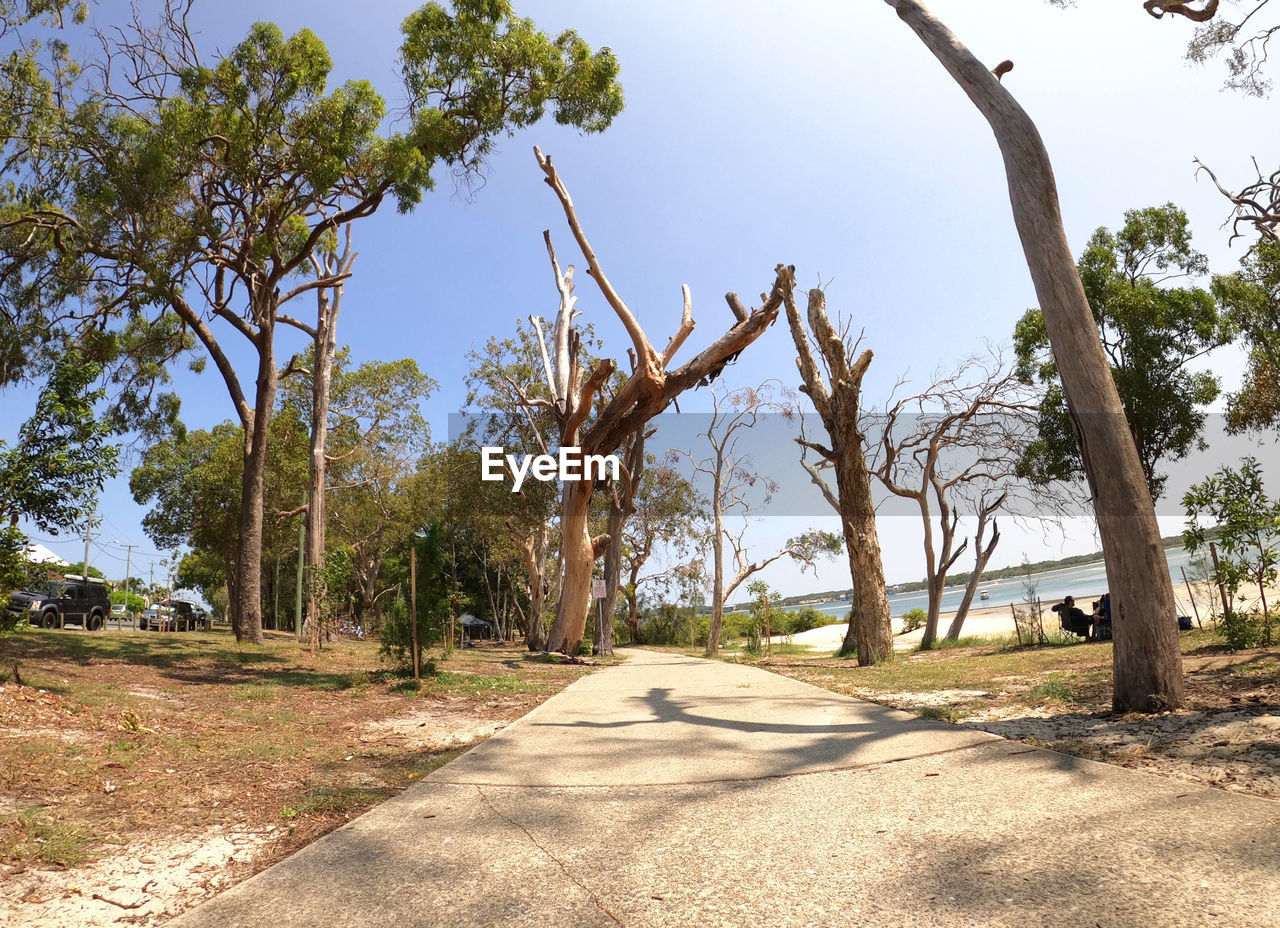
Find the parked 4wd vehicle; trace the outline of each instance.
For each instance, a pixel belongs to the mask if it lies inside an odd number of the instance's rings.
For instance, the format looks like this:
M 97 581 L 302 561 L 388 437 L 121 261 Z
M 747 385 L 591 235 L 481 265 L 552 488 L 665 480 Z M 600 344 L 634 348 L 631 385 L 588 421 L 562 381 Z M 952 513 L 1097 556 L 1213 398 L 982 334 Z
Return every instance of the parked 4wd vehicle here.
M 187 600 L 172 599 L 158 604 L 161 613 L 168 616 L 172 621 L 165 626 L 165 630 L 190 631 L 208 627 L 207 613 L 195 603 Z
M 74 624 L 91 631 L 103 629 L 110 608 L 109 591 L 104 581 L 71 576 L 59 581 L 48 581 L 34 589 L 17 591 L 11 594 L 4 610 L 11 616 L 20 619 L 25 615 L 31 625 L 46 628 L 55 628 Z

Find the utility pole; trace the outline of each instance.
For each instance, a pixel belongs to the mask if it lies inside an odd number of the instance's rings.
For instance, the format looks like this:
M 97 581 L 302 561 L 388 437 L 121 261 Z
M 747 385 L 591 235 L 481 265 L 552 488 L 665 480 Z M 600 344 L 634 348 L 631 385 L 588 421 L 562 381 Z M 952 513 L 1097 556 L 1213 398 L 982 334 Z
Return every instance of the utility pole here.
M 150 577 L 148 587 L 148 597 L 150 598 L 154 590 L 154 572 L 155 562 L 153 558 L 150 565 Z
M 124 584 L 125 590 L 125 605 L 126 611 L 132 616 L 133 610 L 129 608 L 130 583 L 131 556 L 133 548 L 138 546 L 133 544 L 126 544 L 116 541 L 116 545 L 126 547 L 127 551 L 126 562 L 126 575 Z
M 82 575 L 86 585 L 89 577 L 89 567 L 90 545 L 92 522 L 96 510 L 90 512 L 86 523 L 85 532 L 85 545 Z

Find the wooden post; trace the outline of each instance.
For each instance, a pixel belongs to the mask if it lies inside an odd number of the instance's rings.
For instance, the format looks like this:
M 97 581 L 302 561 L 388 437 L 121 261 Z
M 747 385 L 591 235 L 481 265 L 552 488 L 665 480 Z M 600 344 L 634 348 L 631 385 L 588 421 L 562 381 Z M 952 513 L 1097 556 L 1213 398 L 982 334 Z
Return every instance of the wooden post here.
M 1015 625 L 1015 635 L 1020 646 L 1023 643 L 1015 604 L 1010 603 L 1011 614 Z
M 415 681 L 420 680 L 420 656 L 418 642 L 416 596 L 416 567 L 417 561 L 415 540 L 411 538 L 410 568 L 411 578 L 411 606 L 410 627 L 414 677 Z
M 1215 573 L 1215 580 L 1217 584 L 1223 607 L 1223 613 L 1224 619 L 1230 612 L 1230 608 L 1227 596 L 1223 585 L 1220 578 L 1220 566 L 1215 543 L 1210 542 L 1209 546 Z
M 1203 631 L 1203 627 L 1193 591 L 1188 579 L 1185 573 L 1185 569 L 1180 567 L 1180 571 L 1188 592 L 1196 619 L 1198 627 Z

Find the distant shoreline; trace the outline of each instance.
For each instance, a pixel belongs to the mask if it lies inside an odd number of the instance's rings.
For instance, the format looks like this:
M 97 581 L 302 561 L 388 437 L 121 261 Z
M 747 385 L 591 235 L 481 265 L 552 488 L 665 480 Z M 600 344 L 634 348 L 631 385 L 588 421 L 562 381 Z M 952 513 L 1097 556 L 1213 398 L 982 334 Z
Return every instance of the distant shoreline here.
M 1049 561 L 1042 561 L 1024 565 L 1016 565 L 984 571 L 979 588 L 1001 581 L 1046 577 L 1069 570 L 1086 568 L 1104 563 L 1103 552 L 1099 550 L 1087 555 L 1073 555 Z M 817 608 L 851 602 L 853 588 L 808 592 L 782 598 L 781 607 L 789 611 L 806 606 Z M 911 581 L 887 585 L 889 596 L 926 592 L 924 581 Z M 943 594 L 967 587 L 969 571 L 950 574 Z M 1165 554 L 1184 548 L 1181 534 L 1162 538 Z M 751 601 L 734 604 L 725 604 L 725 611 L 745 611 L 751 608 Z

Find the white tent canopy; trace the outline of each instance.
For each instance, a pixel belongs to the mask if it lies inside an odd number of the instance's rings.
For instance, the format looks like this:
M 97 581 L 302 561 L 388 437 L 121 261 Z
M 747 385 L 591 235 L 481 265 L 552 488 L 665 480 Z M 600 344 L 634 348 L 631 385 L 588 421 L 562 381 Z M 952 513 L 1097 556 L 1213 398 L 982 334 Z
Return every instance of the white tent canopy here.
M 58 566 L 69 566 L 69 563 L 41 544 L 35 543 L 27 546 L 25 550 L 25 556 L 28 562 L 35 563 L 52 564 Z

